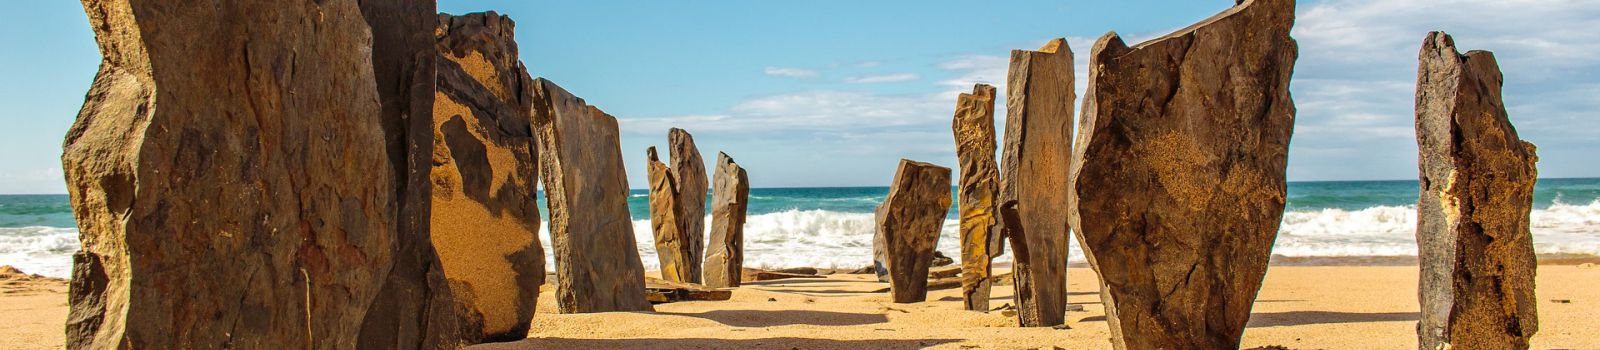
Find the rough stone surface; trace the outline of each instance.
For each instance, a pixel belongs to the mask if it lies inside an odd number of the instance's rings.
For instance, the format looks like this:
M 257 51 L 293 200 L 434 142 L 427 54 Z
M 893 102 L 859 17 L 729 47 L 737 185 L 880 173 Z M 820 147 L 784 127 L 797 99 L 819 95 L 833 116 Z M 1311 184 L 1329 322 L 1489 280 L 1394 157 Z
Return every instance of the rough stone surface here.
M 996 149 L 994 118 L 995 87 L 978 83 L 972 93 L 959 95 L 952 127 L 960 165 L 959 201 L 963 302 L 967 310 L 988 312 L 991 286 L 988 278 L 991 274 L 991 259 L 1000 252 L 999 223 L 996 208 L 1000 177 L 995 157 Z
M 1089 84 L 1074 156 L 1071 217 L 1089 261 L 1102 277 L 1102 298 L 1116 349 L 1160 349 L 1237 348 L 1263 277 L 1285 205 L 1285 165 L 1295 114 L 1289 86 L 1298 46 L 1289 35 L 1295 13 L 1293 0 L 1250 0 L 1184 30 L 1130 48 L 1113 32 L 1098 40 L 1091 55 Z
M 1492 52 L 1473 51 L 1461 56 L 1449 34 L 1431 32 L 1421 48 L 1416 100 L 1416 124 L 1419 148 L 1421 193 L 1418 203 L 1418 238 L 1421 273 L 1420 297 L 1422 314 L 1418 329 L 1420 349 L 1527 349 L 1529 340 L 1538 330 L 1534 281 L 1536 266 L 1529 217 L 1537 174 L 1535 145 L 1521 140 L 1510 122 L 1501 96 L 1502 76 Z
M 876 211 L 875 230 L 875 245 L 890 281 L 892 299 L 897 303 L 909 303 L 925 301 L 927 293 L 928 273 L 943 220 L 951 205 L 950 190 L 950 169 L 931 164 L 906 160 L 901 160 L 886 198 Z
M 382 111 L 382 123 L 387 142 L 387 152 L 395 173 L 395 203 L 398 208 L 393 267 L 366 315 L 356 347 L 366 349 L 445 349 L 478 342 L 483 337 L 474 329 L 481 327 L 453 297 L 431 240 L 431 184 L 428 176 L 434 137 L 431 126 L 437 56 L 433 36 L 437 21 L 434 1 L 402 0 L 398 1 L 360 1 L 361 11 L 372 32 L 371 58 Z
M 490 11 L 456 16 L 441 14 L 437 18 L 436 42 L 439 54 L 435 100 L 432 117 L 431 208 L 432 240 L 455 298 L 467 308 L 469 318 L 482 322 L 474 335 L 494 342 L 526 338 L 545 273 L 544 254 L 537 234 L 541 226 L 536 200 L 537 164 L 531 128 L 532 80 L 519 60 L 513 35 L 514 21 Z
M 703 284 L 712 287 L 737 287 L 741 285 L 741 274 L 743 263 L 744 225 L 746 221 L 749 191 L 747 172 L 728 155 L 719 152 L 714 178 L 714 187 L 712 207 L 712 222 L 710 242 L 705 254 Z
M 621 155 L 618 125 L 615 118 L 588 104 L 550 81 L 541 78 L 534 81 L 533 125 L 540 162 L 539 170 L 545 187 L 550 217 L 549 224 L 556 263 L 558 311 L 564 313 L 653 310 L 645 298 L 643 267 L 636 247 L 627 200 L 629 190 Z
M 84 104 L 64 143 L 63 166 L 83 245 L 75 256 L 66 339 L 69 348 L 354 348 L 367 313 L 392 268 L 396 236 L 396 180 L 374 76 L 370 32 L 356 0 L 292 2 L 240 0 L 185 6 L 153 1 L 85 0 L 84 5 L 104 58 Z
M 655 147 L 649 147 L 647 151 L 647 166 L 649 186 L 649 207 L 655 245 L 663 279 L 675 282 L 687 282 L 685 275 L 692 272 L 697 273 L 689 264 L 688 254 L 692 254 L 693 240 L 683 230 L 678 208 L 682 204 L 678 199 L 678 182 L 671 169 L 659 160 Z
M 1003 175 L 999 204 L 1002 234 L 1010 240 L 1015 261 L 1014 270 L 1019 323 L 1026 327 L 1044 327 L 1065 324 L 1066 282 L 1069 225 L 1066 218 L 1068 174 L 1071 157 L 1073 108 L 1076 97 L 1074 88 L 1073 55 L 1064 39 L 1055 39 L 1036 51 L 1013 50 L 1011 59 L 1007 90 L 1007 119 L 1002 162 Z
M 680 231 L 684 237 L 682 261 L 681 266 L 683 282 L 692 283 L 700 283 L 702 278 L 702 260 L 704 251 L 706 204 L 708 189 L 708 180 L 703 159 L 690 134 L 684 130 L 672 127 L 669 131 L 669 144 L 671 168 L 676 186 L 678 204 L 676 209 Z

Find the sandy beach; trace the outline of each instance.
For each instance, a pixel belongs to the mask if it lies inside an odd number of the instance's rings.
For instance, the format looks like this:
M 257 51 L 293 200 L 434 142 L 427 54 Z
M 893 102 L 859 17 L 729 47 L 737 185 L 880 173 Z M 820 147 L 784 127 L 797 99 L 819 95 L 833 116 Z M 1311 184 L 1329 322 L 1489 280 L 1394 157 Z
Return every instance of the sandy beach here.
M 1076 267 L 1069 272 L 1070 303 L 1085 309 L 1068 313 L 1069 329 L 1015 328 L 1015 319 L 998 312 L 983 313 L 962 311 L 957 288 L 930 292 L 928 303 L 890 304 L 888 294 L 871 292 L 887 287 L 869 275 L 833 275 L 823 279 L 796 279 L 753 282 L 737 290 L 730 301 L 657 304 L 655 313 L 556 314 L 551 292 L 542 293 L 530 338 L 518 342 L 476 345 L 473 349 L 1024 349 L 1055 346 L 1066 349 L 1108 349 L 1109 337 L 1092 270 Z M 1417 269 L 1410 266 L 1272 266 L 1244 337 L 1244 348 L 1279 346 L 1294 349 L 1415 349 L 1414 326 L 1419 313 L 1416 297 Z M 1600 329 L 1592 316 L 1600 313 L 1600 294 L 1592 289 L 1600 277 L 1600 267 L 1590 265 L 1540 265 L 1537 289 L 1541 331 L 1531 340 L 1534 349 L 1600 349 Z M 0 318 L 8 321 L 0 330 L 0 349 L 61 349 L 67 309 L 64 280 L 21 277 L 13 274 L 0 278 Z M 1011 303 L 1011 288 L 996 286 L 992 307 Z

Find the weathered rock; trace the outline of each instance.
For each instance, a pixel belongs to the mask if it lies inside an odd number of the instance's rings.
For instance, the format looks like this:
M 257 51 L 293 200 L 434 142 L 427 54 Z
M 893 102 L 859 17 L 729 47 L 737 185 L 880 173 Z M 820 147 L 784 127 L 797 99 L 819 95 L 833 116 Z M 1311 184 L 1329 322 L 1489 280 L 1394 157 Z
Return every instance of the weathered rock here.
M 1535 290 L 1536 257 L 1532 245 L 1529 217 L 1537 174 L 1535 145 L 1521 140 L 1508 118 L 1501 94 L 1503 79 L 1494 55 L 1486 51 L 1473 51 L 1461 56 L 1449 34 L 1432 31 L 1421 47 L 1416 100 L 1416 119 L 1422 190 L 1418 203 L 1418 240 L 1421 272 L 1420 297 L 1422 314 L 1418 329 L 1420 349 L 1528 349 L 1528 341 L 1538 330 Z
M 964 278 L 962 297 L 966 310 L 989 311 L 991 263 L 992 258 L 1000 249 L 999 221 L 996 209 L 996 198 L 999 194 L 1000 177 L 995 158 L 996 148 L 994 116 L 995 87 L 977 83 L 972 93 L 959 95 L 952 127 L 960 164 L 959 203 L 962 274 Z
M 669 131 L 669 145 L 671 168 L 676 187 L 678 204 L 676 208 L 680 232 L 686 238 L 683 249 L 684 254 L 681 266 L 683 282 L 700 283 L 702 279 L 702 259 L 704 255 L 706 203 L 708 191 L 708 180 L 703 159 L 690 134 L 684 130 L 672 127 Z
M 746 220 L 749 190 L 748 178 L 745 170 L 726 154 L 719 152 L 714 181 L 715 190 L 712 205 L 712 222 L 710 242 L 705 254 L 703 274 L 703 284 L 713 287 L 737 287 L 741 285 L 741 272 L 743 265 L 743 233 Z
M 686 278 L 688 273 L 699 273 L 690 266 L 689 254 L 693 254 L 694 238 L 684 232 L 678 208 L 681 203 L 678 199 L 678 183 L 671 169 L 660 161 L 654 146 L 647 149 L 647 166 L 649 185 L 649 207 L 654 239 L 662 276 L 665 280 L 677 282 L 689 282 Z
M 395 203 L 398 207 L 393 267 L 370 307 L 360 330 L 357 347 L 364 349 L 447 349 L 482 341 L 481 318 L 468 315 L 467 309 L 453 297 L 433 243 L 430 223 L 432 187 L 429 176 L 434 138 L 432 123 L 437 55 L 433 38 L 437 22 L 435 2 L 422 0 L 360 1 L 361 11 L 372 32 L 371 61 L 382 109 L 381 119 L 387 142 L 386 148 L 395 176 Z
M 732 295 L 732 289 L 709 288 L 703 285 L 657 279 L 646 277 L 646 299 L 653 304 L 689 301 L 725 301 L 730 299 Z
M 1038 51 L 1013 50 L 1007 88 L 1007 119 L 1002 162 L 1002 179 L 998 206 L 1002 232 L 1010 241 L 1015 261 L 1014 272 L 1019 323 L 1026 327 L 1045 327 L 1065 324 L 1066 282 L 1069 225 L 1066 218 L 1068 174 L 1072 148 L 1072 126 L 1075 95 L 1072 53 L 1065 40 L 1058 38 L 1046 44 Z
M 653 310 L 645 299 L 643 267 L 637 251 L 627 202 L 628 186 L 621 155 L 617 122 L 615 118 L 586 103 L 550 81 L 541 78 L 534 81 L 533 125 L 540 162 L 539 170 L 545 187 L 550 216 L 549 224 L 557 268 L 557 309 L 564 313 Z
M 762 281 L 797 278 L 825 278 L 825 277 L 813 274 L 778 271 L 768 271 L 750 268 L 743 268 L 741 272 L 742 275 L 741 279 L 745 281 Z
M 920 302 L 926 300 L 928 272 L 943 220 L 951 205 L 950 190 L 950 169 L 931 164 L 906 160 L 901 160 L 887 197 L 876 211 L 875 229 L 876 233 L 874 241 L 886 274 L 889 278 L 894 301 L 898 303 Z
M 398 184 L 390 156 L 371 54 L 369 28 L 355 0 L 296 2 L 239 0 L 186 6 L 151 1 L 85 0 L 84 5 L 103 56 L 98 74 L 64 143 L 63 166 L 83 246 L 75 256 L 65 343 L 70 348 L 355 348 L 365 319 L 394 262 Z
M 436 44 L 440 55 L 432 120 L 432 205 L 430 219 L 433 229 L 432 240 L 457 302 L 465 305 L 471 319 L 482 320 L 474 335 L 492 341 L 524 339 L 528 334 L 545 271 L 544 253 L 537 234 L 541 226 L 536 202 L 538 166 L 530 124 L 533 95 L 532 80 L 520 61 L 513 35 L 514 21 L 490 11 L 456 16 L 441 14 L 437 16 Z
M 1090 263 L 1102 276 L 1102 296 L 1115 348 L 1121 349 L 1237 348 L 1266 269 L 1285 203 L 1285 167 L 1295 111 L 1288 87 L 1298 47 L 1289 35 L 1295 13 L 1293 0 L 1249 0 L 1195 26 L 1130 48 L 1113 32 L 1101 38 L 1092 50 L 1089 83 L 1073 162 L 1072 207 L 1068 212 Z

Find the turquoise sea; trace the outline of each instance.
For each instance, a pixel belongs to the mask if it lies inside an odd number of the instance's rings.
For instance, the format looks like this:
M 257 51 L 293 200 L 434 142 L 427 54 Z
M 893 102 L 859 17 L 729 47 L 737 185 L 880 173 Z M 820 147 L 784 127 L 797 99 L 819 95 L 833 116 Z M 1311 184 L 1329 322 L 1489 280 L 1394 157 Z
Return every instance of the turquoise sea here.
M 873 211 L 887 193 L 888 187 L 840 187 L 832 188 L 752 188 L 746 235 L 747 264 L 756 267 L 788 267 L 801 266 L 855 268 L 870 263 Z M 1332 181 L 1328 182 L 1290 182 L 1287 207 L 1274 254 L 1311 257 L 1415 255 L 1415 202 L 1418 195 L 1417 181 Z M 25 271 L 54 276 L 68 276 L 71 254 L 78 248 L 77 231 L 66 195 L 0 195 L 0 265 L 13 265 Z M 1541 253 L 1600 254 L 1600 178 L 1542 179 L 1537 183 L 1532 221 L 1536 250 Z M 633 190 L 629 199 L 638 246 L 648 269 L 657 264 L 648 221 L 648 198 L 645 190 Z M 957 256 L 956 212 L 951 209 L 938 246 L 946 255 Z M 1082 260 L 1074 245 L 1072 259 Z M 547 230 L 541 239 L 548 246 Z

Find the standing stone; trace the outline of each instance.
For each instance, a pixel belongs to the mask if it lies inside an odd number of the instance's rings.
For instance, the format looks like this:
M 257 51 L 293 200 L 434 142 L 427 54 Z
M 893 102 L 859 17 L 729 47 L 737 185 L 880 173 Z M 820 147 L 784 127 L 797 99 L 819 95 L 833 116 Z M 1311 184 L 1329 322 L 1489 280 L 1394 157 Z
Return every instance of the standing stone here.
M 1416 103 L 1416 123 L 1421 169 L 1417 240 L 1421 265 L 1419 344 L 1420 349 L 1528 349 L 1528 339 L 1538 331 L 1535 291 L 1536 256 L 1532 244 L 1529 217 L 1537 174 L 1535 145 L 1521 140 L 1508 118 L 1501 96 L 1502 76 L 1492 52 L 1473 51 L 1461 56 L 1449 34 L 1432 31 L 1423 44 L 1420 55 Z
M 157 1 L 85 0 L 84 5 L 104 58 L 86 100 L 64 142 L 63 165 L 83 247 L 75 256 L 65 343 L 70 348 L 355 348 L 365 317 L 394 265 L 398 184 L 389 152 L 371 54 L 372 37 L 356 0 L 333 0 L 298 2 L 242 0 L 183 6 Z
M 683 229 L 678 208 L 681 203 L 678 199 L 678 183 L 671 169 L 659 160 L 655 147 L 649 147 L 647 151 L 647 166 L 649 185 L 649 206 L 655 245 L 663 279 L 673 282 L 687 282 L 686 274 L 699 272 L 688 266 L 690 260 L 686 259 L 692 252 L 692 239 Z
M 998 230 L 999 224 L 996 209 L 996 197 L 999 193 L 999 174 L 995 159 L 996 145 L 993 113 L 996 89 L 991 85 L 977 84 L 971 94 L 960 94 L 953 124 L 953 130 L 959 159 L 961 180 L 959 185 L 962 297 L 966 310 L 989 312 L 991 260 L 1001 249 Z
M 1116 349 L 1208 349 L 1237 348 L 1264 275 L 1285 204 L 1285 167 L 1295 111 L 1288 89 L 1298 46 L 1289 35 L 1295 13 L 1293 0 L 1249 0 L 1201 23 L 1130 49 L 1114 32 L 1102 37 L 1092 50 L 1089 81 L 1073 164 L 1070 217 L 1090 263 L 1102 277 L 1102 297 Z
M 430 219 L 433 226 L 432 242 L 437 251 L 456 300 L 466 307 L 469 319 L 482 321 L 472 335 L 491 341 L 526 339 L 533 317 L 540 286 L 545 278 L 544 255 L 539 239 L 540 220 L 536 200 L 538 166 L 530 124 L 533 99 L 533 82 L 520 61 L 513 35 L 514 21 L 490 11 L 459 16 L 437 15 L 436 45 L 439 52 L 437 86 L 431 124 L 434 140 L 431 151 L 432 206 Z
M 397 1 L 360 1 L 361 11 L 372 32 L 371 60 L 382 109 L 381 117 L 388 153 L 395 176 L 396 231 L 394 265 L 369 310 L 361 327 L 356 347 L 364 349 L 449 349 L 481 341 L 478 327 L 453 297 L 432 241 L 430 221 L 432 185 L 428 176 L 434 139 L 432 123 L 437 55 L 434 42 L 434 31 L 437 21 L 435 3 L 427 0 L 401 0 Z
M 714 196 L 712 204 L 712 223 L 710 243 L 706 251 L 703 283 L 710 287 L 737 287 L 741 285 L 743 253 L 743 232 L 747 211 L 749 188 L 746 171 L 727 155 L 719 152 L 714 181 Z
M 627 201 L 629 190 L 621 155 L 618 125 L 615 118 L 586 103 L 550 81 L 541 78 L 534 81 L 533 128 L 539 154 L 541 178 L 544 182 L 549 209 L 552 246 L 555 251 L 558 310 L 563 313 L 577 313 L 654 310 L 645 298 L 643 267 L 636 246 Z
M 677 193 L 677 218 L 680 226 L 679 230 L 685 239 L 682 244 L 683 258 L 679 267 L 683 272 L 679 275 L 684 279 L 674 281 L 690 283 L 700 283 L 702 276 L 702 257 L 705 239 L 705 208 L 708 191 L 708 181 L 702 157 L 689 133 L 682 129 L 673 128 L 669 129 L 669 143 L 672 171 Z
M 1013 50 L 1008 78 L 1006 135 L 1002 161 L 1003 176 L 998 207 L 1004 235 L 1010 239 L 1015 262 L 1013 266 L 1019 322 L 1024 327 L 1046 327 L 1064 324 L 1066 307 L 1066 281 L 1069 225 L 1066 218 L 1068 173 L 1072 148 L 1072 125 L 1075 96 L 1072 52 L 1064 39 L 1058 38 L 1046 44 L 1038 51 Z
M 885 200 L 876 210 L 875 241 L 883 258 L 882 264 L 890 278 L 890 291 L 895 303 L 910 303 L 926 301 L 928 272 L 943 221 L 951 205 L 950 190 L 950 169 L 927 163 L 917 162 L 903 159 L 900 163 L 889 192 Z

